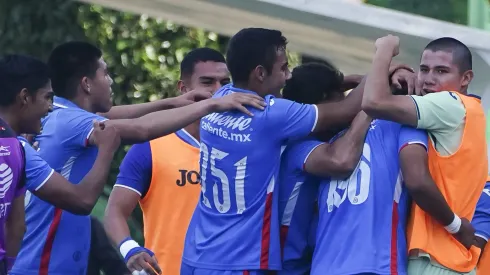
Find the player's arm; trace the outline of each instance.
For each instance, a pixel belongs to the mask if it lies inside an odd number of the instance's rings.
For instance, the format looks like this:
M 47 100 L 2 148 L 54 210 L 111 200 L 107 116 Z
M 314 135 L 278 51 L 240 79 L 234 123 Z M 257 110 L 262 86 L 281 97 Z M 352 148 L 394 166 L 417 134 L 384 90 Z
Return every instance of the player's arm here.
M 152 159 L 150 146 L 147 141 L 146 143 L 136 144 L 129 150 L 120 167 L 120 171 L 115 185 L 111 193 L 105 213 L 104 224 L 105 229 L 109 237 L 114 243 L 119 245 L 119 249 L 126 262 L 127 267 L 131 272 L 149 268 L 148 263 L 152 265 L 155 270 L 160 271 L 159 267 L 153 252 L 143 247 L 140 247 L 131 237 L 127 221 L 139 201 L 149 188 L 152 172 Z
M 328 102 L 317 105 L 318 113 L 318 120 L 313 132 L 320 132 L 332 128 L 347 127 L 361 110 L 361 104 L 363 100 L 363 96 L 367 79 L 367 76 L 363 76 L 362 79 L 359 79 L 360 76 L 352 76 L 352 79 L 347 80 L 352 83 L 358 82 L 359 83 L 348 95 L 344 100 L 337 102 Z M 388 82 L 388 74 L 392 73 L 399 69 L 410 69 L 409 67 L 403 64 L 395 64 L 391 65 L 388 62 L 387 74 L 384 76 Z
M 355 88 L 361 83 L 364 77 L 364 75 L 349 75 L 345 76 L 341 86 L 341 90 L 343 91 L 347 91 Z
M 203 100 L 211 97 L 211 92 L 204 90 L 191 91 L 182 95 L 175 97 L 162 99 L 151 102 L 136 104 L 117 106 L 112 107 L 109 112 L 97 114 L 108 119 L 126 119 L 137 118 L 153 112 L 181 107 L 189 105 L 197 101 Z
M 26 230 L 25 220 L 25 216 L 24 199 L 25 189 L 22 188 L 18 193 L 14 199 L 10 207 L 11 209 L 5 225 L 5 250 L 6 256 L 7 270 L 11 269 L 14 263 L 21 246 L 24 234 Z
M 332 143 L 324 143 L 313 150 L 304 163 L 304 170 L 311 174 L 323 177 L 328 177 L 330 176 L 342 178 L 348 177 L 355 169 L 362 153 L 365 136 L 372 120 L 364 112 L 360 112 L 353 121 L 351 127 L 340 137 Z
M 487 182 L 486 186 L 481 195 L 476 207 L 475 213 L 472 220 L 472 224 L 475 228 L 476 246 L 483 250 L 480 254 L 481 256 L 483 253 L 483 251 L 490 237 L 490 182 Z
M 434 182 L 430 174 L 428 167 L 428 158 L 426 149 L 423 145 L 417 144 L 409 144 L 402 148 L 399 155 L 401 168 L 405 184 L 414 202 L 423 210 L 431 215 L 436 220 L 444 226 L 450 225 L 454 218 L 454 214 L 444 198 L 442 194 Z
M 95 162 L 91 169 L 79 184 L 73 184 L 50 167 L 29 144 L 23 142 L 24 148 L 26 152 L 26 162 L 27 188 L 38 197 L 52 204 L 57 207 L 75 214 L 84 215 L 90 214 L 100 195 L 107 180 L 114 154 L 119 145 L 120 140 L 116 130 L 112 127 L 107 127 L 102 130 L 98 124 L 94 124 L 95 128 L 93 135 L 99 148 Z
M 239 110 L 249 115 L 253 115 L 243 106 L 248 106 L 263 110 L 265 104 L 263 98 L 256 95 L 240 93 L 234 93 L 223 97 L 208 99 L 186 106 L 169 110 L 165 110 L 151 113 L 135 119 L 123 119 L 109 120 L 104 123 L 108 126 L 114 126 L 119 132 L 124 143 L 132 144 L 146 141 L 170 134 L 190 124 L 204 116 L 214 112 L 221 112 L 231 110 Z M 90 135 L 89 140 L 89 144 L 93 144 L 93 139 Z
M 423 137 L 416 137 L 421 134 L 416 132 L 417 130 L 408 127 L 402 129 L 400 133 L 400 140 L 409 135 L 414 135 L 414 138 L 406 138 L 400 142 L 399 157 L 401 170 L 405 184 L 413 200 L 419 207 L 442 225 L 450 233 L 464 245 L 468 248 L 473 244 L 473 229 L 466 219 L 461 219 L 453 212 L 431 177 L 428 167 L 427 142 L 427 136 Z
M 418 119 L 417 110 L 416 106 L 412 98 L 408 96 L 392 95 L 389 80 L 389 69 L 395 49 L 395 45 L 385 44 L 376 49 L 371 68 L 368 74 L 365 87 L 365 92 L 362 99 L 362 109 L 373 118 L 389 120 L 414 127 L 416 127 Z

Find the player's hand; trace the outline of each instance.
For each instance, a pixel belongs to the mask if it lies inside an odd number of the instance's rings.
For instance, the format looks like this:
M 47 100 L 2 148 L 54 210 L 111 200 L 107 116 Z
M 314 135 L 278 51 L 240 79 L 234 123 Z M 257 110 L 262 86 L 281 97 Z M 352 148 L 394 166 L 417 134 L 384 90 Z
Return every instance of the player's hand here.
M 475 235 L 475 230 L 469 221 L 465 218 L 461 218 L 461 222 L 462 222 L 460 229 L 457 233 L 453 235 L 460 243 L 468 249 L 470 249 L 471 246 L 475 244 L 476 240 Z
M 181 96 L 184 98 L 182 99 L 194 102 L 196 102 L 207 99 L 211 98 L 213 93 L 213 89 L 211 88 L 199 88 L 188 92 L 187 92 Z
M 39 150 L 39 143 L 38 141 L 34 141 L 34 139 L 35 135 L 29 134 L 21 134 L 21 136 L 25 138 L 31 146 L 32 147 L 37 151 Z
M 111 152 L 115 152 L 119 148 L 121 141 L 120 135 L 119 134 L 115 127 L 111 126 L 105 126 L 104 122 L 94 121 L 93 124 L 94 130 L 92 134 L 94 137 L 94 141 L 95 145 L 100 149 L 98 150 L 103 150 Z
M 211 99 L 214 112 L 223 112 L 231 110 L 237 110 L 242 112 L 248 115 L 253 116 L 253 114 L 245 107 L 248 106 L 261 110 L 264 110 L 266 105 L 264 98 L 254 94 L 249 94 L 237 92 L 218 98 Z
M 161 268 L 159 267 L 158 262 L 154 256 L 150 256 L 147 252 L 142 251 L 134 255 L 126 261 L 127 266 L 130 271 L 135 275 L 146 275 L 144 274 L 153 275 L 162 274 Z
M 400 42 L 399 37 L 391 35 L 388 35 L 377 39 L 375 43 L 375 46 L 378 51 L 390 51 L 393 57 L 398 55 L 399 54 L 399 50 Z
M 403 68 L 400 68 L 393 73 L 390 80 L 393 86 L 400 90 L 404 87 L 406 87 L 409 95 L 414 94 L 416 94 L 417 78 L 416 74 L 411 71 L 408 70 Z

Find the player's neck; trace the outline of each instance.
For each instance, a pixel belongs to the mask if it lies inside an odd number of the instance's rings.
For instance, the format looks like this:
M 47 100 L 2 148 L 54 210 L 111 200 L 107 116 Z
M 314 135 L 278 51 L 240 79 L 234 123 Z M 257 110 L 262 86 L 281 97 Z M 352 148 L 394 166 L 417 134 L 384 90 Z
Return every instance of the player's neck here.
M 18 112 L 16 112 L 7 107 L 5 108 L 0 108 L 0 118 L 7 123 L 12 130 L 18 135 L 23 134 L 21 130 L 22 129 L 21 124 L 20 120 L 19 122 L 19 117 Z
M 254 85 L 251 83 L 234 83 L 233 86 L 240 89 L 245 90 L 251 91 L 256 93 L 260 96 L 265 97 L 263 96 L 267 95 L 267 92 L 262 91 L 262 89 L 256 85 Z
M 200 122 L 199 120 L 185 127 L 184 130 L 186 131 L 193 137 L 198 141 L 200 141 Z
M 75 98 L 67 99 L 77 105 L 80 108 L 91 113 L 95 113 L 98 111 L 94 109 L 93 104 L 91 104 L 90 100 L 86 97 L 80 96 L 82 95 L 77 95 Z

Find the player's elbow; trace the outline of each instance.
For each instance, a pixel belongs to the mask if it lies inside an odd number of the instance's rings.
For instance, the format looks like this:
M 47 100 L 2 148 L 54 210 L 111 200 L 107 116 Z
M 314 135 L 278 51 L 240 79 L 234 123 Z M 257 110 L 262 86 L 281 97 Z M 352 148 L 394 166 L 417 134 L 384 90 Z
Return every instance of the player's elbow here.
M 73 204 L 71 208 L 66 209 L 67 211 L 73 213 L 71 214 L 79 215 L 83 216 L 90 215 L 96 203 L 87 198 L 81 200 L 77 202 L 79 203 Z
M 358 160 L 359 159 L 354 159 L 347 156 L 339 156 L 341 157 L 332 158 L 330 161 L 330 165 L 331 167 L 330 172 L 330 176 L 337 178 L 341 178 L 343 179 L 349 177 L 353 172 L 357 166 Z
M 374 118 L 378 118 L 377 117 L 382 110 L 383 106 L 382 102 L 380 100 L 376 100 L 372 98 L 364 96 L 362 101 L 361 108 L 366 114 Z

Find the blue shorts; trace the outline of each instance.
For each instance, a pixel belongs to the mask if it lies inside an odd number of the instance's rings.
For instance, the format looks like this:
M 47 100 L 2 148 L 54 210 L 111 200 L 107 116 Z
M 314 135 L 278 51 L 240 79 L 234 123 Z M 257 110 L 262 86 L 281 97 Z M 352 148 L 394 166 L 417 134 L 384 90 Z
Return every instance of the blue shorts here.
M 261 270 L 239 271 L 235 270 L 231 271 L 223 270 L 215 270 L 200 268 L 196 268 L 188 265 L 182 262 L 181 266 L 181 270 L 180 275 L 274 275 L 278 272 L 276 271 Z

